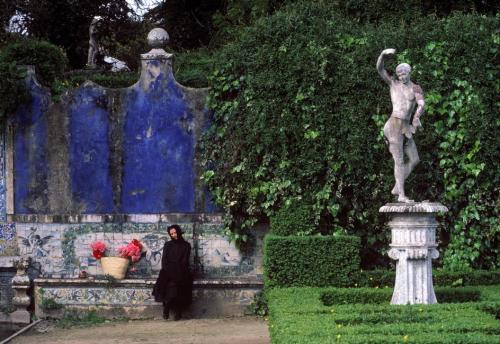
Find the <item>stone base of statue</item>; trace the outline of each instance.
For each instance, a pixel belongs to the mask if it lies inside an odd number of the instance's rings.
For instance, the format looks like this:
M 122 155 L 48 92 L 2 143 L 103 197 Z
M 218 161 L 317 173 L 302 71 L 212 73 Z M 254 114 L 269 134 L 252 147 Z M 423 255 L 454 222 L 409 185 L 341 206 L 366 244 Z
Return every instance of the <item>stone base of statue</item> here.
M 430 304 L 437 303 L 432 280 L 432 260 L 440 256 L 436 248 L 435 231 L 438 224 L 435 218 L 437 213 L 445 212 L 449 209 L 439 203 L 421 202 L 419 203 L 389 203 L 380 208 L 379 212 L 389 214 L 390 218 L 389 224 L 392 234 L 391 248 L 388 253 L 389 257 L 397 261 L 395 286 L 391 304 Z

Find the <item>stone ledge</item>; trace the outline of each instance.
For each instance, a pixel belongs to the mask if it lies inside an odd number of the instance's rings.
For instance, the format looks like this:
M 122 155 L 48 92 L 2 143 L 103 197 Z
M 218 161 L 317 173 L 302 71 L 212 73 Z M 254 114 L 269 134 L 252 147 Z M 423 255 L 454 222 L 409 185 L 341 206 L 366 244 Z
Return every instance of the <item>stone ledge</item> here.
M 424 202 L 408 203 L 389 203 L 383 206 L 379 210 L 379 212 L 384 213 L 431 213 L 444 212 L 448 211 L 447 207 L 440 203 L 434 202 L 430 202 L 422 201 Z
M 109 286 L 110 284 L 119 287 L 136 287 L 140 286 L 153 287 L 156 281 L 156 278 L 144 279 L 128 279 L 118 280 L 111 282 L 105 279 L 92 279 L 88 278 L 84 279 L 80 279 L 76 278 L 72 279 L 42 278 L 34 278 L 34 284 L 38 286 L 49 286 L 74 287 L 78 286 L 93 287 Z M 193 281 L 193 288 L 202 288 L 206 289 L 213 288 L 263 288 L 263 282 L 261 278 L 255 277 L 248 277 L 246 278 L 234 278 L 212 279 L 197 279 Z
M 218 223 L 222 222 L 222 214 L 192 213 L 188 214 L 184 213 L 167 213 L 163 214 L 7 214 L 7 222 L 32 223 L 67 223 L 71 224 L 90 223 L 179 223 L 190 222 L 213 223 Z

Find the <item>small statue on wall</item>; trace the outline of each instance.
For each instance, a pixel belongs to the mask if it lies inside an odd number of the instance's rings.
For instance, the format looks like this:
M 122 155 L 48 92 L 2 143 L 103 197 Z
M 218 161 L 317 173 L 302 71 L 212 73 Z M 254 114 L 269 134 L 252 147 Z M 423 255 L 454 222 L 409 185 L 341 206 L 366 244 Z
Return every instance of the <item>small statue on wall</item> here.
M 389 74 L 384 67 L 384 61 L 387 56 L 394 55 L 396 51 L 395 49 L 384 49 L 380 55 L 377 61 L 376 67 L 378 72 L 384 81 L 389 85 L 390 89 L 391 102 L 393 107 L 391 116 L 384 126 L 384 133 L 389 145 L 389 150 L 392 155 L 394 162 L 394 168 L 395 184 L 391 193 L 396 196 L 398 202 L 414 202 L 406 196 L 404 188 L 405 181 L 419 161 L 419 157 L 416 145 L 413 139 L 413 135 L 418 127 L 421 127 L 420 118 L 424 111 L 424 96 L 421 87 L 410 80 L 411 66 L 406 63 L 399 64 L 396 68 L 396 78 L 391 78 Z M 405 162 L 405 154 L 407 158 L 407 162 Z
M 96 38 L 97 34 L 97 27 L 99 20 L 100 22 L 100 17 L 93 17 L 92 21 L 89 28 L 89 47 L 87 61 L 87 68 L 91 69 L 95 69 L 96 67 L 96 57 L 99 49 Z

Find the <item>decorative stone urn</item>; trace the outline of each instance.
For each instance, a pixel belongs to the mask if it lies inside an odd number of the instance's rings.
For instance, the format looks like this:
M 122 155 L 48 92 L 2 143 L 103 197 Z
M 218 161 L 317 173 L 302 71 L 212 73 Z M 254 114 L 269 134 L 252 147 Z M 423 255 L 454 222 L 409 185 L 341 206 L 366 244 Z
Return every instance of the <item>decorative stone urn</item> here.
M 422 202 L 418 203 L 389 203 L 380 208 L 379 212 L 388 213 L 391 218 L 389 224 L 392 234 L 391 248 L 388 252 L 389 257 L 397 261 L 396 268 L 396 279 L 391 304 L 430 304 L 437 303 L 432 280 L 432 260 L 439 257 L 435 236 L 435 230 L 438 224 L 435 218 L 437 213 L 449 211 L 446 207 L 439 203 Z

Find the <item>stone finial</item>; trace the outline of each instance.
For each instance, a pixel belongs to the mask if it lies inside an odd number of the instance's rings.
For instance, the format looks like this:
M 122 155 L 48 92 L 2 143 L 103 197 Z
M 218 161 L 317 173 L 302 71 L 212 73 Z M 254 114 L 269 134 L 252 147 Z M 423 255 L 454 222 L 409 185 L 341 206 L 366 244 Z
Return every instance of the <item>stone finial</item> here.
M 163 48 L 169 43 L 169 36 L 166 30 L 159 28 L 155 28 L 148 33 L 147 39 L 148 43 L 151 48 L 149 52 L 141 55 L 141 60 L 145 61 L 152 60 L 161 60 L 159 61 L 171 60 L 173 55 L 166 52 Z
M 162 48 L 166 46 L 169 42 L 169 35 L 166 30 L 165 30 L 161 28 L 153 28 L 148 34 L 147 39 L 148 43 L 151 48 Z

